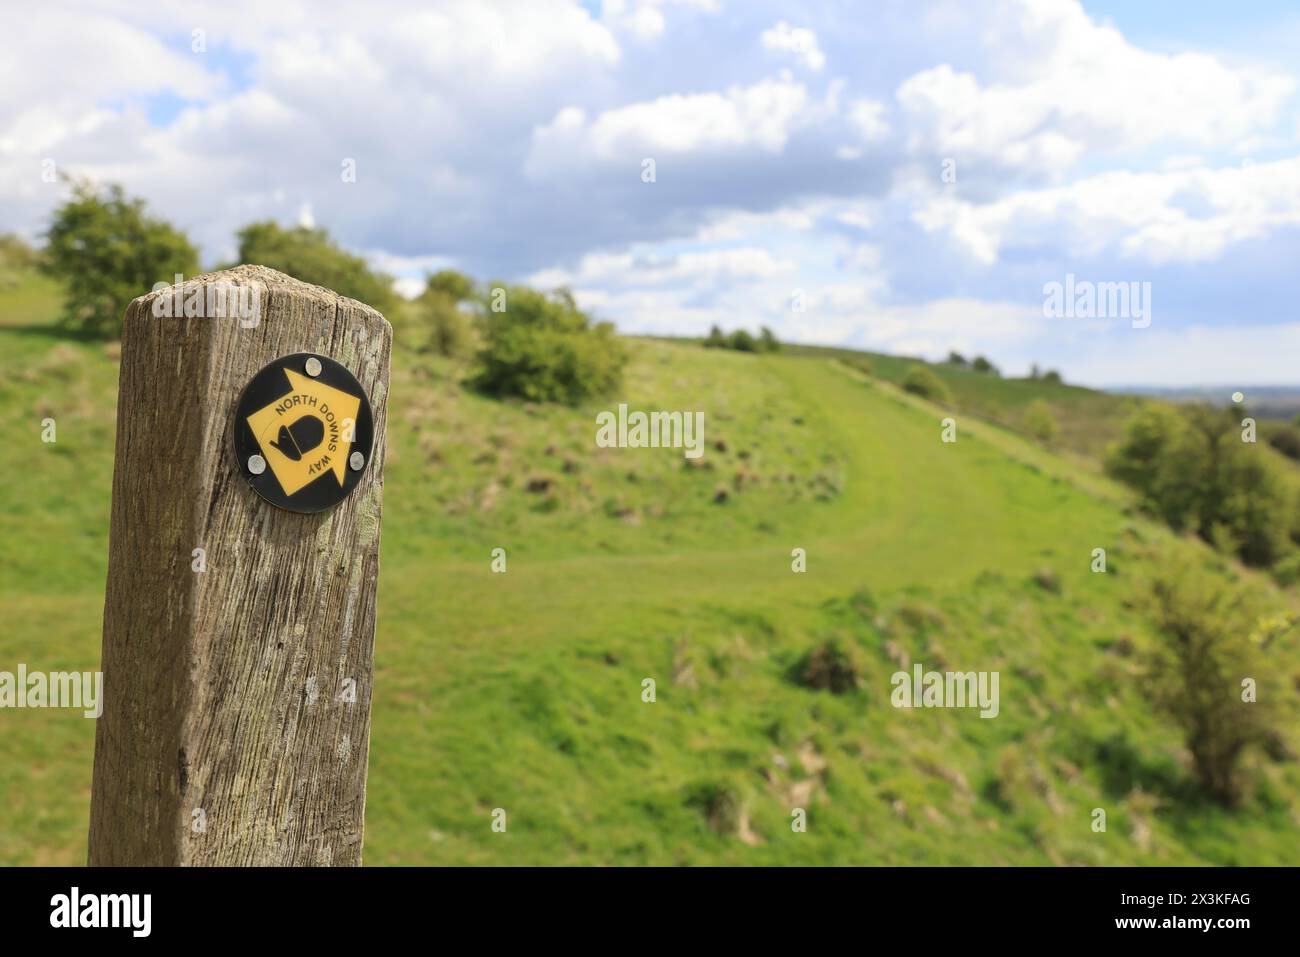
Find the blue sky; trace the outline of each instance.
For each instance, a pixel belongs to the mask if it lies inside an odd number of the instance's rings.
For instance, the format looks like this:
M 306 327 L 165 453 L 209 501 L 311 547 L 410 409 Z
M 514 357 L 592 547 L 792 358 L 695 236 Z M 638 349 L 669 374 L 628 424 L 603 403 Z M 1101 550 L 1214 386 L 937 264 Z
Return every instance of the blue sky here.
M 676 334 L 767 324 L 782 338 L 939 357 L 951 350 L 986 354 L 1012 375 L 1037 362 L 1084 384 L 1296 384 L 1300 240 L 1300 11 L 1294 5 L 1052 0 L 883 0 L 871 3 L 674 0 L 376 3 L 101 2 L 54 3 L 2 15 L 12 54 L 0 67 L 0 227 L 38 237 L 65 188 L 40 176 L 45 166 L 124 184 L 190 233 L 210 263 L 234 257 L 234 231 L 255 218 L 319 224 L 414 291 L 426 272 L 448 264 L 478 276 L 571 286 L 584 306 L 626 331 Z M 1045 286 L 1072 281 L 1150 289 L 1150 324 L 1123 314 L 1081 319 L 1044 315 Z

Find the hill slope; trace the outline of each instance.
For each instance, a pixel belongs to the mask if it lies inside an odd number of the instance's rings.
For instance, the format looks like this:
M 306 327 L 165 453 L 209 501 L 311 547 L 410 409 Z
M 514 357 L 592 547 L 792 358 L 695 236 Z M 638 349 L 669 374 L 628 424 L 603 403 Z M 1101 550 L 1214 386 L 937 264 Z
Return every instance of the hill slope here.
M 1243 576 L 1202 547 L 1126 514 L 1125 493 L 1106 480 L 992 425 L 958 418 L 958 442 L 941 442 L 940 412 L 833 357 L 751 356 L 638 339 L 623 400 L 636 409 L 704 410 L 708 449 L 697 466 L 672 449 L 597 449 L 594 406 L 577 410 L 498 403 L 461 390 L 447 364 L 399 351 L 394 363 L 367 830 L 369 864 L 664 863 L 1292 863 L 1300 849 L 1300 773 L 1293 761 L 1259 761 L 1259 795 L 1231 814 L 1196 799 L 1176 734 L 1150 715 L 1131 654 L 1148 627 L 1132 606 L 1149 576 L 1177 556 Z M 55 338 L 0 296 L 0 459 L 7 479 L 0 518 L 0 593 L 10 625 L 0 633 L 0 668 L 96 668 L 106 553 L 116 370 L 111 348 Z M 94 726 L 63 712 L 0 713 L 0 863 L 75 863 L 83 860 Z M 918 661 L 927 668 L 1000 672 L 1000 714 L 984 720 L 973 710 L 899 710 L 889 706 L 890 674 Z M 857 681 L 845 694 L 809 688 L 801 676 L 831 648 Z M 1282 648 L 1270 691 L 1300 673 L 1295 644 Z M 58 443 L 39 442 L 43 417 L 57 418 Z M 1108 574 L 1089 571 L 1095 547 L 1108 549 Z M 491 573 L 491 550 L 506 548 L 508 572 Z M 507 833 L 490 830 L 492 808 L 508 811 Z M 808 811 L 807 833 L 790 830 L 792 808 Z M 807 550 L 807 573 L 791 572 L 793 548 Z M 1092 832 L 1092 810 L 1107 809 L 1108 832 Z M 656 702 L 642 702 L 644 679 L 656 681 Z M 1279 604 L 1287 600 L 1262 579 L 1254 584 Z

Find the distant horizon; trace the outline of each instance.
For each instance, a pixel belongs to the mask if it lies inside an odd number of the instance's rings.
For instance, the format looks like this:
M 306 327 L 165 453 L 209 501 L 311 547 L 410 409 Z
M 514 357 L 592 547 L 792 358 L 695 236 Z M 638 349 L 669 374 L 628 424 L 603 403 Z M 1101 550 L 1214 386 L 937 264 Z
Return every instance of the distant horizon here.
M 1189 384 L 1172 384 L 1121 382 L 1103 385 L 1072 379 L 1067 370 L 1039 363 L 1041 371 L 1059 371 L 1064 385 L 1077 386 L 1110 393 L 1131 392 L 1206 392 L 1223 390 L 1229 402 L 1234 391 L 1246 393 L 1245 404 L 1249 404 L 1250 390 L 1300 395 L 1300 380 L 1292 384 L 1279 383 L 1223 382 L 1196 382 Z M 783 343 L 805 347 L 851 351 L 869 355 L 886 355 L 897 359 L 918 361 L 939 365 L 946 364 L 944 358 L 929 358 L 919 355 L 861 348 L 856 346 L 792 340 L 783 340 Z M 619 329 L 619 334 L 629 338 L 647 338 L 672 341 L 687 341 L 703 339 L 708 332 L 673 334 L 625 331 Z M 998 370 L 1001 377 L 1009 379 L 1032 379 L 1027 369 L 1022 375 L 1009 372 L 1000 364 L 995 356 L 984 355 Z M 746 327 L 740 324 L 720 326 L 724 332 Z M 968 360 L 984 353 L 962 354 Z M 747 329 L 757 333 L 758 326 Z

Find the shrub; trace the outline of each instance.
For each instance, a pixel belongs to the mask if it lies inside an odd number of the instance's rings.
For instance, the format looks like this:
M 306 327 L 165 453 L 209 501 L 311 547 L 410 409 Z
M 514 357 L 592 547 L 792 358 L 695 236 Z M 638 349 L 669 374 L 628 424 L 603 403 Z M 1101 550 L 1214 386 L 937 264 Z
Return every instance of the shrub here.
M 727 336 L 717 325 L 713 325 L 708 335 L 702 343 L 705 348 L 721 348 L 744 352 L 776 352 L 780 350 L 780 344 L 772 330 L 765 326 L 761 327 L 757 338 L 746 330 L 740 328 Z
M 1177 410 L 1158 404 L 1144 404 L 1129 422 L 1123 438 L 1107 456 L 1107 471 L 1139 491 L 1141 506 L 1178 530 L 1190 529 L 1205 541 L 1232 552 L 1249 565 L 1266 566 L 1278 560 L 1286 551 L 1287 522 L 1277 518 L 1289 514 L 1283 484 L 1270 465 L 1254 453 L 1254 447 L 1242 442 L 1234 413 L 1199 405 Z
M 744 813 L 741 796 L 738 790 L 729 784 L 718 781 L 704 781 L 689 788 L 686 795 L 686 805 L 702 814 L 706 819 L 710 828 L 720 835 L 735 835 L 740 831 Z
M 1263 674 L 1251 637 L 1252 629 L 1242 623 L 1261 621 L 1245 590 L 1225 585 L 1209 573 L 1185 565 L 1159 576 L 1152 585 L 1152 613 L 1158 632 L 1157 641 L 1144 656 L 1144 676 L 1155 710 L 1171 718 L 1179 728 L 1193 760 L 1194 774 L 1207 795 L 1228 807 L 1239 802 L 1247 789 L 1239 763 L 1249 746 L 1260 743 L 1270 734 L 1270 713 L 1264 703 L 1242 701 L 1241 678 Z
M 532 401 L 578 403 L 588 399 L 607 395 L 619 388 L 628 354 L 609 323 L 595 323 L 574 305 L 572 297 L 560 292 L 548 294 L 522 286 L 505 287 L 503 297 L 490 296 L 483 316 L 484 340 L 478 355 L 481 369 L 474 382 L 489 395 L 518 397 Z M 505 308 L 492 309 L 499 301 Z
M 464 310 L 446 294 L 436 291 L 427 291 L 415 305 L 417 320 L 427 336 L 422 347 L 445 357 L 460 359 L 473 355 L 477 346 L 477 338 L 473 316 Z
M 1049 370 L 1043 374 L 1042 379 L 1045 382 L 1051 384 L 1059 385 L 1063 383 L 1063 379 L 1061 373 L 1056 370 Z
M 947 361 L 948 364 L 960 367 L 964 367 L 968 366 L 968 362 L 964 356 L 955 351 L 950 351 Z
M 748 352 L 754 352 L 758 351 L 758 346 L 753 336 L 747 331 L 743 329 L 738 329 L 730 335 L 728 342 L 729 347 L 735 351 Z
M 1054 569 L 1046 566 L 1042 566 L 1033 574 L 1033 580 L 1036 585 L 1044 590 L 1054 594 L 1061 594 L 1061 579 Z
M 1293 552 L 1274 566 L 1272 573 L 1276 581 L 1284 587 L 1291 587 L 1300 582 L 1300 552 Z
M 838 638 L 832 637 L 811 649 L 796 666 L 794 676 L 797 683 L 812 689 L 829 691 L 833 694 L 845 694 L 862 686 L 862 669 L 858 653 L 852 646 Z
M 119 335 L 125 306 L 133 299 L 149 292 L 157 282 L 174 283 L 176 274 L 191 276 L 199 271 L 197 252 L 183 233 L 164 221 L 147 215 L 144 200 L 127 198 L 121 186 L 113 185 L 102 191 L 89 182 L 74 182 L 72 197 L 56 210 L 48 233 L 44 262 L 45 271 L 62 282 L 67 294 L 61 324 L 95 338 L 113 338 Z
M 427 277 L 426 286 L 426 293 L 440 293 L 455 304 L 459 304 L 474 299 L 476 292 L 474 281 L 468 276 L 455 270 L 441 270 Z
M 943 404 L 950 401 L 951 395 L 945 383 L 939 378 L 937 374 L 926 365 L 917 363 L 910 367 L 903 378 L 901 385 L 904 390 L 935 402 Z
M 998 369 L 984 356 L 977 356 L 972 363 L 972 368 L 977 372 L 989 374 L 996 376 L 1000 374 Z
M 295 227 L 287 229 L 270 220 L 247 225 L 238 233 L 240 262 L 263 265 L 278 270 L 304 282 L 322 286 L 366 304 L 387 315 L 396 311 L 397 299 L 390 277 L 372 271 L 362 259 L 339 248 L 322 228 Z
M 1049 405 L 1043 399 L 1034 399 L 1026 409 L 1024 424 L 1027 431 L 1036 438 L 1045 443 L 1049 443 L 1055 438 L 1059 431 L 1059 425 Z
M 472 278 L 453 270 L 443 270 L 427 277 L 425 289 L 405 312 L 409 317 L 397 331 L 421 351 L 430 351 L 449 358 L 462 359 L 474 355 L 478 345 L 475 311 L 478 307 L 477 291 Z
M 1300 430 L 1288 424 L 1282 424 L 1273 428 L 1268 437 L 1269 444 L 1280 453 L 1293 460 L 1300 460 Z

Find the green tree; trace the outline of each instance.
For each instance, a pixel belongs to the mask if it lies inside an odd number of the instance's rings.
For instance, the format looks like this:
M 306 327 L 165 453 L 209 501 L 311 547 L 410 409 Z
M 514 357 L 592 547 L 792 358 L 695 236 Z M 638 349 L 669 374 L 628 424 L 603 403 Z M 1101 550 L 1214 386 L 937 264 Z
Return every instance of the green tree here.
M 468 276 L 456 270 L 445 269 L 428 276 L 426 283 L 426 293 L 440 293 L 457 304 L 471 300 L 476 296 L 476 287 L 474 281 Z
M 1275 637 L 1245 588 L 1226 586 L 1220 578 L 1186 564 L 1161 574 L 1153 584 L 1151 606 L 1158 633 L 1156 644 L 1144 653 L 1144 681 L 1155 710 L 1172 718 L 1182 732 L 1199 783 L 1212 798 L 1228 806 L 1238 804 L 1246 789 L 1239 762 L 1249 746 L 1265 741 L 1271 732 L 1272 713 L 1266 701 L 1243 701 L 1242 677 L 1258 679 L 1268 671 L 1258 657 L 1258 648 Z
M 1268 441 L 1271 446 L 1282 454 L 1293 460 L 1300 461 L 1300 429 L 1288 423 L 1280 423 L 1273 427 L 1268 436 Z
M 143 199 L 128 198 L 119 184 L 102 189 L 88 181 L 73 181 L 71 197 L 56 210 L 47 234 L 43 268 L 64 285 L 66 296 L 61 325 L 96 338 L 118 337 L 125 308 L 132 299 L 148 293 L 159 282 L 173 283 L 176 275 L 192 276 L 199 271 L 197 251 L 184 234 L 162 219 L 149 216 Z
M 1059 424 L 1049 405 L 1043 399 L 1034 399 L 1026 409 L 1024 424 L 1027 431 L 1036 438 L 1045 443 L 1049 443 L 1055 438 L 1059 431 Z
M 1232 412 L 1201 405 L 1176 409 L 1157 403 L 1145 403 L 1129 421 L 1123 437 L 1106 458 L 1107 472 L 1137 490 L 1142 508 L 1162 518 L 1176 530 L 1190 529 L 1206 542 L 1230 550 L 1249 565 L 1264 566 L 1274 564 L 1287 550 L 1288 522 L 1277 517 L 1291 514 L 1284 486 L 1275 470 L 1261 458 L 1255 445 L 1241 442 L 1240 427 Z
M 759 346 L 761 351 L 772 353 L 779 352 L 781 348 L 781 344 L 771 329 L 766 326 L 760 327 Z
M 948 364 L 964 368 L 968 366 L 968 361 L 963 355 L 955 351 L 950 351 L 947 361 Z
M 1000 375 L 999 371 L 993 363 L 982 355 L 975 357 L 972 363 L 972 368 L 977 372 L 988 374 L 996 376 Z
M 704 339 L 703 344 L 706 348 L 727 348 L 727 338 L 719 327 L 716 324 L 711 326 L 708 336 Z
M 756 352 L 758 349 L 758 345 L 753 336 L 746 330 L 742 329 L 738 329 L 731 334 L 728 338 L 728 347 L 736 351 L 747 352 Z
M 397 297 L 390 277 L 371 270 L 364 260 L 343 250 L 332 241 L 325 229 L 302 227 L 283 228 L 273 220 L 248 224 L 238 234 L 240 262 L 270 267 L 305 282 L 325 287 L 370 306 L 385 314 L 391 314 L 397 307 Z
M 422 351 L 430 350 L 449 358 L 466 359 L 475 352 L 478 342 L 475 326 L 475 316 L 466 305 L 477 305 L 475 284 L 467 275 L 451 270 L 443 270 L 428 277 L 426 289 L 411 307 L 418 327 L 419 347 Z
M 478 355 L 481 369 L 474 382 L 490 395 L 519 397 L 532 401 L 550 401 L 576 404 L 588 399 L 609 395 L 619 387 L 629 354 L 609 323 L 595 323 L 573 304 L 572 297 L 559 292 L 548 294 L 523 286 L 509 286 L 499 298 L 488 292 L 483 313 L 484 341 Z M 505 308 L 491 308 L 501 302 Z

